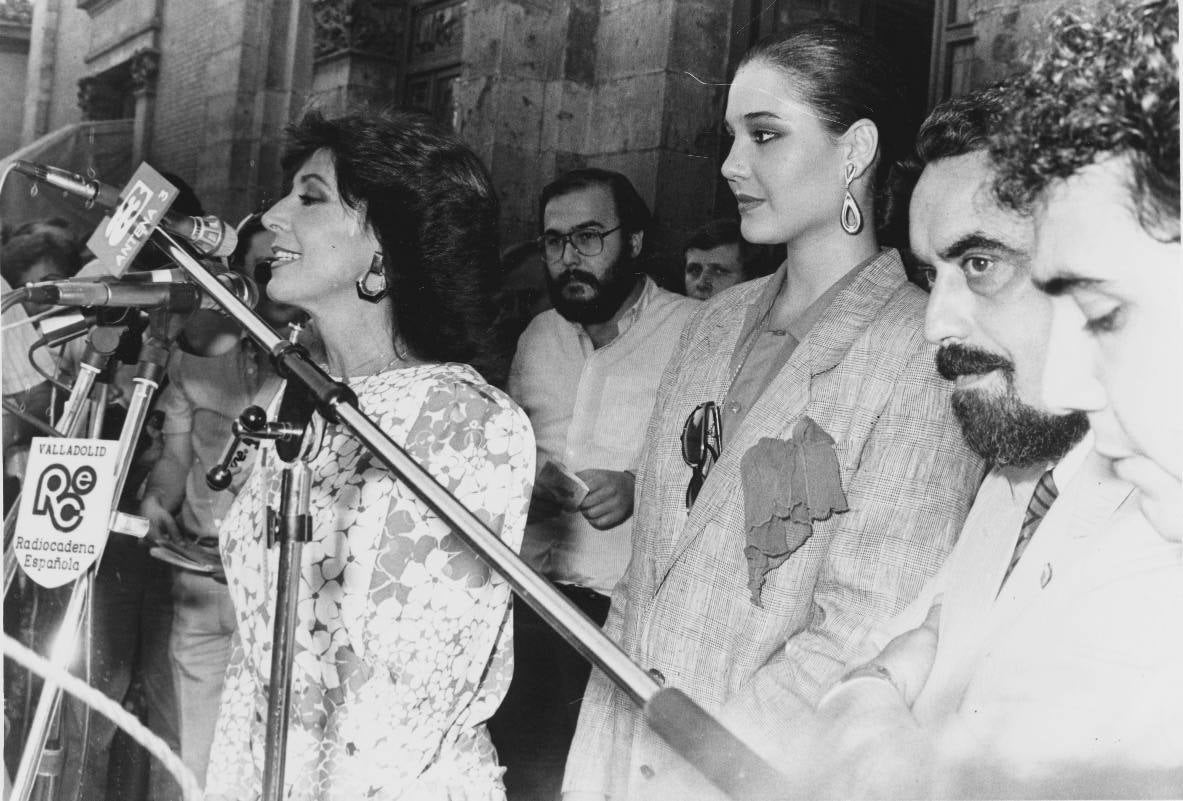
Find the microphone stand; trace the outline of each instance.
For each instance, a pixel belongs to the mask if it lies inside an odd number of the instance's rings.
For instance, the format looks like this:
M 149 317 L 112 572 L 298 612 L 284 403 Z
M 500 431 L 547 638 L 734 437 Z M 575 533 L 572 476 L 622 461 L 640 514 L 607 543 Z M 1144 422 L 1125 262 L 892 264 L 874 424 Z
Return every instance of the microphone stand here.
M 716 786 L 733 798 L 774 798 L 787 795 L 788 779 L 761 759 L 683 692 L 674 688 L 663 688 L 654 676 L 637 665 L 586 616 L 567 601 L 550 583 L 525 564 L 518 555 L 357 408 L 357 398 L 347 386 L 337 383 L 312 362 L 306 350 L 284 340 L 184 250 L 171 235 L 158 229 L 153 236 L 158 236 L 166 253 L 270 354 L 280 376 L 305 386 L 325 419 L 345 427 L 506 579 L 516 593 L 573 647 L 603 672 L 641 708 L 651 728 Z M 273 684 L 271 693 L 283 692 Z
M 271 663 L 265 741 L 262 801 L 280 801 L 283 789 L 287 737 L 291 702 L 291 679 L 295 640 L 295 627 L 303 545 L 312 540 L 312 522 L 309 509 L 312 479 L 310 461 L 316 457 L 323 442 L 324 418 L 313 416 L 314 406 L 300 385 L 288 385 L 275 423 L 267 423 L 265 411 L 255 405 L 245 410 L 234 427 L 235 436 L 276 440 L 275 453 L 284 464 L 281 480 L 280 507 L 277 514 L 269 507 L 267 518 L 268 548 L 278 542 L 280 548 Z
M 149 317 L 149 336 L 144 340 L 137 376 L 133 379 L 134 387 L 126 418 L 117 447 L 117 472 L 113 495 L 114 504 L 120 498 L 130 470 L 133 454 L 154 395 L 164 375 L 170 355 L 172 312 L 160 307 L 151 311 Z M 61 688 L 47 678 L 44 683 L 12 786 L 10 798 L 16 801 L 28 801 L 50 732 L 60 714 Z M 51 658 L 65 668 L 72 658 L 85 610 L 91 598 L 94 580 L 102 554 L 75 583 L 51 650 Z M 88 371 L 84 369 L 71 392 L 71 400 L 78 402 L 67 407 L 73 416 L 64 421 L 73 429 L 81 426 L 80 410 L 85 406 L 85 397 L 77 394 L 80 388 L 89 391 L 99 370 Z M 95 357 L 109 360 L 111 356 L 101 357 L 97 347 Z M 50 759 L 51 763 L 61 764 L 59 760 Z M 10 578 L 5 575 L 6 590 Z

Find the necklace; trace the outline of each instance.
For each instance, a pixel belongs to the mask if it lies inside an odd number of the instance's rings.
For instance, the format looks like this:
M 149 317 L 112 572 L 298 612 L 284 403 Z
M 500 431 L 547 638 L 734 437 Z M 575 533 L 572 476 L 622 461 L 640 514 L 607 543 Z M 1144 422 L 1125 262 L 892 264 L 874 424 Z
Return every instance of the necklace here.
M 369 365 L 375 361 L 378 357 L 362 362 L 355 371 L 342 371 L 340 378 L 341 382 L 347 382 L 353 379 L 365 378 L 380 374 L 389 370 L 403 359 L 397 352 L 392 358 L 383 365 L 375 369 L 370 369 Z M 334 371 L 326 364 L 323 368 L 333 376 Z
M 760 337 L 767 329 L 775 303 L 775 298 L 773 302 L 761 316 L 742 344 L 744 351 L 739 363 L 732 371 L 728 385 L 723 397 L 726 398 L 730 393 L 753 351 Z

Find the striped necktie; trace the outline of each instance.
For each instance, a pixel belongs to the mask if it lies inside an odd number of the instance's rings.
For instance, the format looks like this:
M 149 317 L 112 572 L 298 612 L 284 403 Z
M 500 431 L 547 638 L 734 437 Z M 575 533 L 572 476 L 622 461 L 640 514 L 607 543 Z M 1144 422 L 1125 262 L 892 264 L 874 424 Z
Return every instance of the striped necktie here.
M 1012 558 L 1000 586 L 1000 591 L 1015 568 L 1036 530 L 1058 495 L 1058 491 L 1053 479 L 1052 470 L 1048 469 L 1041 477 L 1036 486 L 1028 506 Z

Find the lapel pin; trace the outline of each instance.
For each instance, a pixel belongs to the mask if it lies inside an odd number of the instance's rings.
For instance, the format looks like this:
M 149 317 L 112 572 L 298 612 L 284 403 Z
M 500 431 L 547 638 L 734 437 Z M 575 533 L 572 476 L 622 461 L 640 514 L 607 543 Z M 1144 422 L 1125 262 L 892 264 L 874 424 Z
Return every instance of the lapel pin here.
M 1053 573 L 1051 563 L 1046 563 L 1040 577 L 1041 588 L 1045 588 L 1051 581 Z

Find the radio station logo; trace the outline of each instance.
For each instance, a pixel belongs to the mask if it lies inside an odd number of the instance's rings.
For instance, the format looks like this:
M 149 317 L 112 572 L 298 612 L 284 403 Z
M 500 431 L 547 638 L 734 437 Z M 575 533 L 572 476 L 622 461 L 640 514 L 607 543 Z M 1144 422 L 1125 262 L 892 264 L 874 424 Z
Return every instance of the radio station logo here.
M 74 531 L 82 521 L 85 508 L 84 497 L 94 489 L 97 478 L 94 468 L 84 465 L 71 472 L 62 464 L 52 464 L 41 474 L 34 498 L 33 515 L 47 515 L 55 529 L 64 533 Z
M 117 442 L 105 440 L 54 438 L 35 438 L 32 443 L 23 485 L 27 489 L 22 495 L 13 542 L 14 553 L 21 568 L 33 581 L 48 588 L 61 586 L 77 578 L 100 557 L 108 536 L 117 470 Z
M 122 275 L 160 222 L 178 193 L 176 188 L 155 169 L 145 163 L 139 166 L 131 180 L 121 192 L 121 202 L 111 215 L 105 217 L 86 244 L 97 258 L 115 275 Z

